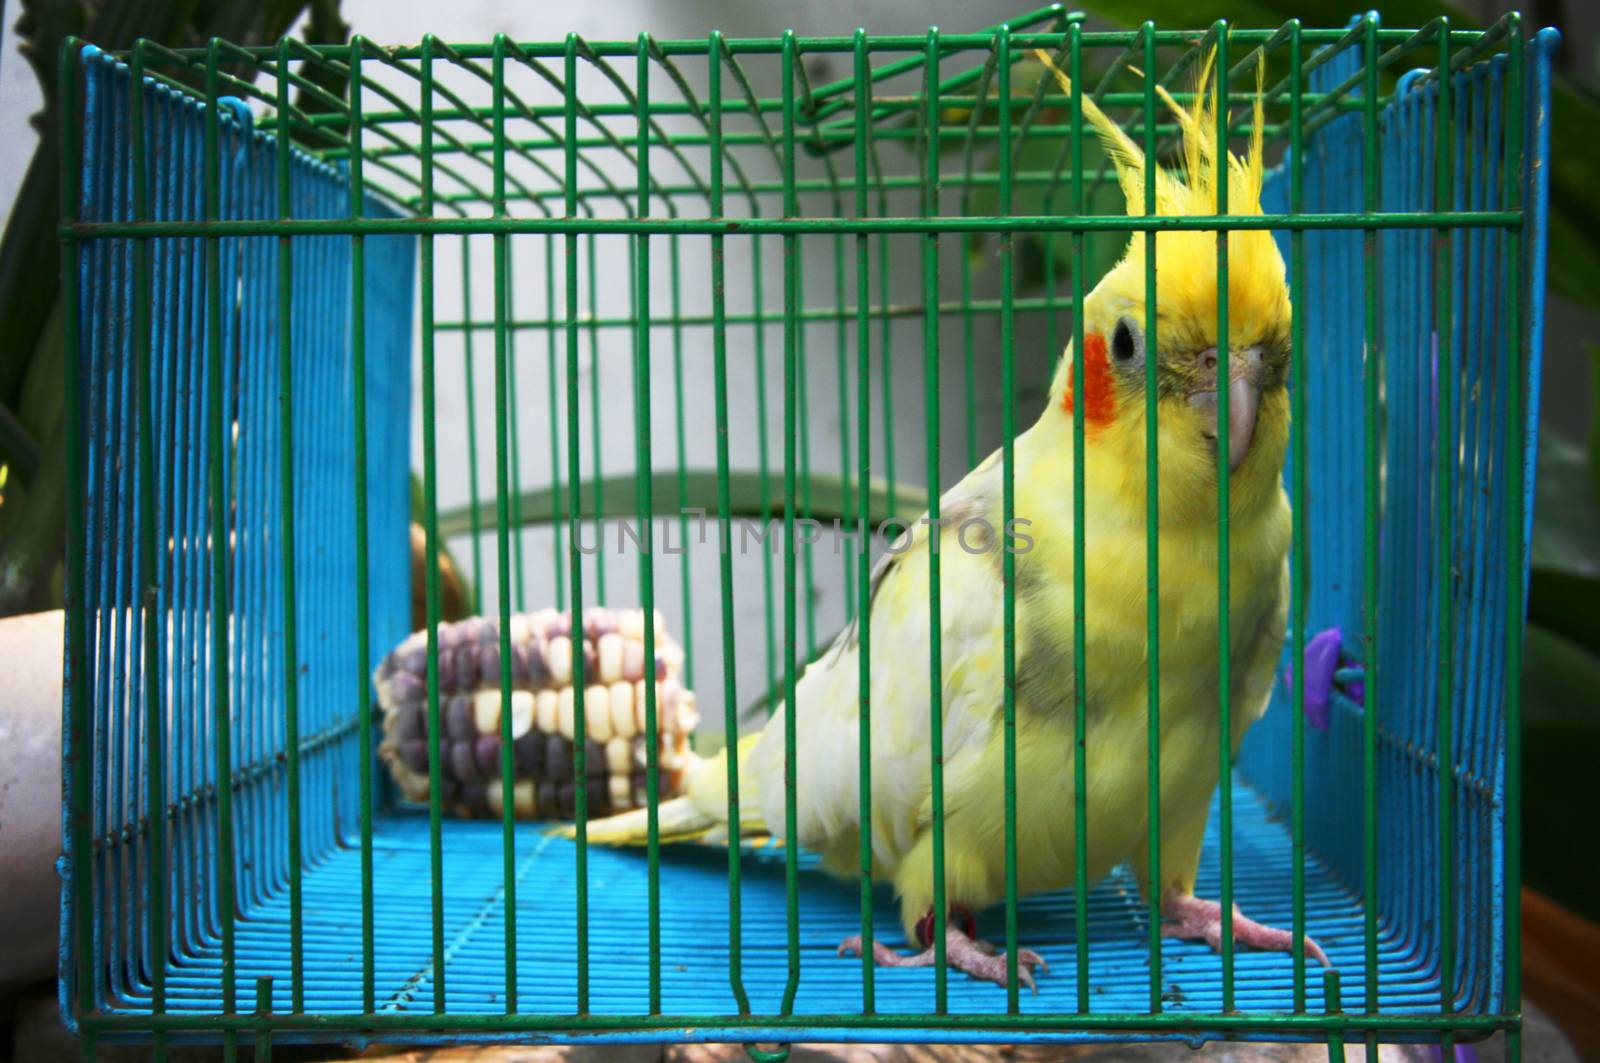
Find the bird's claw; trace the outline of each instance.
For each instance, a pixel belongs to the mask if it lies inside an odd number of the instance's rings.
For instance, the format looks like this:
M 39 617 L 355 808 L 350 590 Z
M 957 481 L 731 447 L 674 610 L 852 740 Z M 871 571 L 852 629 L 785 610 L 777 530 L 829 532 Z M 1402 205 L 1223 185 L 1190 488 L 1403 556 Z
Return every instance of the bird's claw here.
M 1162 914 L 1165 920 L 1161 930 L 1162 936 L 1205 942 L 1215 951 L 1221 952 L 1221 907 L 1218 902 L 1200 899 L 1188 894 L 1171 891 L 1162 898 Z M 1292 932 L 1258 923 L 1246 917 L 1234 904 L 1232 923 L 1234 942 L 1267 951 L 1292 952 L 1294 939 Z M 1307 934 L 1304 939 L 1305 952 L 1329 969 L 1333 966 L 1318 943 Z
M 990 943 L 970 937 L 958 929 L 948 928 L 946 939 L 946 960 L 949 965 L 981 980 L 991 982 L 1003 988 L 1008 984 L 1008 968 L 1005 953 Z M 902 954 L 877 941 L 873 942 L 873 957 L 876 965 L 886 967 L 912 967 L 931 966 L 935 961 L 935 951 L 931 948 L 912 954 Z M 1037 993 L 1033 970 L 1048 972 L 1048 963 L 1034 950 L 1023 948 L 1017 951 L 1018 982 Z M 860 935 L 853 935 L 841 941 L 837 949 L 838 956 L 860 956 L 864 952 Z

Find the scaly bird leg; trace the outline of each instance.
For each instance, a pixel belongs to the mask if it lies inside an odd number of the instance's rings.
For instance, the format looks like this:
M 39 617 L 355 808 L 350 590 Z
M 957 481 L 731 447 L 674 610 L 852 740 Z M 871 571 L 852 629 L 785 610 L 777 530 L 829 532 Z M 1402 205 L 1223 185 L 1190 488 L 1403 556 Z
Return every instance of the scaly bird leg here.
M 1005 952 L 953 925 L 946 925 L 946 958 L 949 965 L 974 977 L 1003 987 L 1007 986 L 1007 965 Z M 918 954 L 902 954 L 875 940 L 873 944 L 873 959 L 878 966 L 895 967 L 922 967 L 934 965 L 935 953 L 931 946 Z M 1031 949 L 1018 949 L 1018 982 L 1037 992 L 1032 970 L 1048 971 L 1048 967 L 1042 957 Z M 862 952 L 862 941 L 859 935 L 853 935 L 840 943 L 837 954 L 859 956 Z
M 1186 940 L 1204 941 L 1217 951 L 1221 950 L 1221 906 L 1217 901 L 1204 900 L 1176 890 L 1169 890 L 1162 898 L 1163 935 Z M 1293 948 L 1293 934 L 1289 931 L 1262 925 L 1244 916 L 1235 904 L 1233 911 L 1233 935 L 1236 942 L 1263 950 L 1291 952 Z M 1306 952 L 1328 968 L 1332 966 L 1321 947 L 1307 934 L 1305 941 Z

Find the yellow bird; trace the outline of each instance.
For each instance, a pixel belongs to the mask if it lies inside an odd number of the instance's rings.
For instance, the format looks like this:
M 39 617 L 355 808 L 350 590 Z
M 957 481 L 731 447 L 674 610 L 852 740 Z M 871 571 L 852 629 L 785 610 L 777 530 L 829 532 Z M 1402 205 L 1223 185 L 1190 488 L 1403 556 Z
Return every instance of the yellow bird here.
M 1074 386 L 1070 347 L 1055 372 L 1046 409 L 1015 444 L 1015 526 L 1016 583 L 1018 887 L 1022 895 L 1060 889 L 1075 881 L 1073 404 L 1084 404 L 1087 877 L 1092 881 L 1128 862 L 1143 890 L 1160 894 L 1165 934 L 1220 945 L 1221 906 L 1193 894 L 1210 797 L 1219 783 L 1218 440 L 1225 437 L 1231 488 L 1231 741 L 1233 749 L 1266 705 L 1285 633 L 1291 512 L 1280 478 L 1288 436 L 1287 366 L 1291 311 L 1283 261 L 1267 230 L 1229 232 L 1228 420 L 1217 421 L 1218 305 L 1215 232 L 1163 231 L 1156 237 L 1158 336 L 1146 337 L 1144 235 L 1135 233 L 1121 259 L 1083 303 L 1084 386 Z M 1004 898 L 1003 723 L 1002 462 L 996 451 L 941 498 L 939 527 L 948 963 L 981 979 L 1006 984 L 1006 957 L 976 936 L 972 914 Z M 929 525 L 878 563 L 871 581 L 871 749 L 873 873 L 897 891 L 905 932 L 924 950 L 908 957 L 877 942 L 874 959 L 881 965 L 930 965 L 934 884 L 929 735 Z M 859 869 L 858 703 L 859 643 L 853 624 L 799 678 L 793 706 L 780 707 L 762 731 L 738 742 L 742 831 L 784 833 L 784 712 L 796 712 L 797 840 L 835 873 L 852 877 Z M 1157 361 L 1159 461 L 1161 881 L 1148 872 L 1145 359 Z M 1208 57 L 1189 110 L 1162 94 L 1184 131 L 1180 172 L 1155 168 L 1156 211 L 1163 215 L 1215 214 L 1218 153 Z M 675 840 L 727 832 L 726 762 L 718 756 L 690 779 L 687 795 L 660 806 L 661 838 Z M 1130 214 L 1142 214 L 1146 159 L 1124 132 L 1085 97 L 1082 107 L 1117 167 Z M 1262 115 L 1259 92 L 1247 155 L 1227 154 L 1228 208 L 1234 214 L 1261 213 Z M 645 813 L 640 810 L 590 825 L 588 838 L 601 844 L 638 844 L 645 838 Z M 1289 951 L 1293 937 L 1234 911 L 1233 938 L 1247 947 Z M 1018 977 L 1031 987 L 1038 954 L 1019 950 Z M 849 938 L 839 950 L 860 952 L 860 938 Z M 1065 89 L 1068 78 L 1037 52 Z M 1321 949 L 1308 939 L 1307 952 L 1326 963 Z

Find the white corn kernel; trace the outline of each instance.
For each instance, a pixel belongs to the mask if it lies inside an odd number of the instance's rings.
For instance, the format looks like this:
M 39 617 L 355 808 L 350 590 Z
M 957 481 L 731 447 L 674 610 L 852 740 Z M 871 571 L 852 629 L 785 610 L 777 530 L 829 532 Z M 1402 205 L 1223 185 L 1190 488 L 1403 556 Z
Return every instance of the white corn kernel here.
M 623 645 L 622 679 L 630 683 L 641 680 L 645 675 L 644 658 L 644 648 L 641 641 L 630 639 L 625 639 Z
M 559 693 L 558 712 L 558 727 L 560 734 L 569 739 L 574 738 L 575 726 L 575 711 L 574 688 L 569 685 L 562 688 Z
M 614 632 L 600 636 L 596 646 L 599 680 L 607 684 L 617 681 L 621 677 L 623 652 L 623 638 Z
M 546 607 L 533 614 L 530 618 L 530 625 L 533 631 L 544 638 L 551 628 L 559 619 L 560 615 L 554 608 Z
M 556 732 L 558 725 L 558 714 L 559 696 L 554 689 L 543 689 L 535 697 L 535 726 L 541 734 L 550 734 Z
M 484 689 L 477 692 L 473 698 L 474 722 L 479 734 L 491 735 L 499 734 L 501 704 L 500 691 L 496 689 Z
M 514 783 L 513 790 L 513 798 L 515 814 L 518 819 L 533 819 L 536 815 L 536 788 L 533 779 L 523 779 Z M 495 784 L 498 788 L 498 779 Z
M 612 684 L 609 689 L 609 705 L 613 735 L 624 738 L 632 738 L 637 732 L 634 716 L 634 688 L 632 683 L 619 681 Z
M 605 685 L 588 686 L 585 692 L 585 720 L 587 736 L 592 740 L 603 744 L 610 740 L 613 732 L 609 702 L 609 690 Z
M 678 713 L 678 705 L 682 687 L 675 679 L 669 679 L 658 685 L 657 704 L 657 717 L 659 732 L 664 736 L 674 734 L 679 730 Z
M 572 666 L 573 644 L 567 636 L 559 636 L 550 640 L 547 647 L 547 659 L 553 684 L 559 687 L 569 686 L 572 680 Z
M 642 641 L 644 633 L 643 617 L 642 610 L 634 609 L 620 611 L 618 623 L 618 633 L 625 639 L 636 641 Z
M 647 733 L 646 704 L 645 682 L 641 681 L 635 684 L 634 706 L 636 727 L 636 734 L 643 735 Z
M 518 690 L 513 692 L 511 700 L 511 736 L 513 741 L 528 733 L 532 727 L 535 713 L 534 695 L 530 692 L 525 690 Z

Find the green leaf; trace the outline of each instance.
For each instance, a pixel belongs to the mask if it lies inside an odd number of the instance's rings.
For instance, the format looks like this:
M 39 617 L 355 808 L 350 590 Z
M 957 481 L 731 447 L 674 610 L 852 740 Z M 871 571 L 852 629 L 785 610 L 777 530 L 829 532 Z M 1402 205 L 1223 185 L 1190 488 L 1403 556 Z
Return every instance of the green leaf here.
M 1591 493 L 1592 477 L 1589 450 L 1546 428 L 1541 433 L 1535 489 L 1534 527 L 1531 564 L 1535 567 L 1600 579 L 1600 510 Z
M 1600 717 L 1593 692 L 1600 688 L 1600 658 L 1547 631 L 1532 626 L 1528 632 L 1522 689 L 1524 754 L 1522 770 L 1525 879 L 1529 885 L 1590 918 L 1600 918 L 1600 897 L 1593 885 L 1600 877 L 1600 850 L 1586 831 L 1572 827 L 1600 804 L 1600 773 L 1593 768 L 1600 755 Z
M 1590 411 L 1589 452 L 1589 469 L 1593 502 L 1600 508 L 1600 346 L 1590 342 L 1586 346 L 1590 360 L 1590 386 L 1591 390 Z
M 1600 289 L 1600 247 L 1573 217 L 1574 212 L 1563 211 L 1553 205 L 1548 221 L 1547 241 L 1548 283 L 1550 290 L 1581 304 L 1589 305 L 1595 291 Z
M 0 506 L 0 615 L 13 615 L 60 607 L 60 571 L 64 554 L 66 468 L 64 423 L 60 424 L 42 449 L 43 458 L 32 485 L 26 486 L 14 481 L 6 486 L 4 504 Z
M 108 49 L 128 48 L 140 35 L 171 45 L 196 44 L 213 35 L 247 45 L 274 39 L 289 30 L 309 3 L 313 7 L 308 34 L 340 38 L 347 29 L 338 16 L 338 0 L 207 0 L 203 3 L 142 0 L 91 3 L 87 0 L 24 0 L 17 28 L 22 51 L 39 78 L 46 110 L 34 121 L 41 134 L 0 242 L 0 406 L 14 413 L 0 440 L 28 450 L 27 461 L 17 462 L 18 453 L 0 452 L 0 461 L 12 462 L 4 506 L 0 508 L 0 615 L 59 606 L 65 491 L 62 376 L 66 369 L 59 318 L 58 161 L 55 108 L 56 66 L 64 38 L 74 34 Z M 253 80 L 258 68 L 229 66 L 230 72 Z
M 1595 612 L 1594 605 L 1600 598 L 1600 579 L 1542 567 L 1536 567 L 1531 570 L 1529 597 L 1529 623 L 1546 629 L 1593 653 L 1600 653 L 1600 612 Z
M 1548 249 L 1549 283 L 1552 289 L 1582 304 L 1589 304 L 1600 285 L 1600 206 L 1595 203 L 1594 190 L 1600 180 L 1600 109 L 1591 97 L 1560 75 L 1553 86 L 1551 108 L 1551 139 L 1560 149 L 1549 152 L 1550 218 Z

